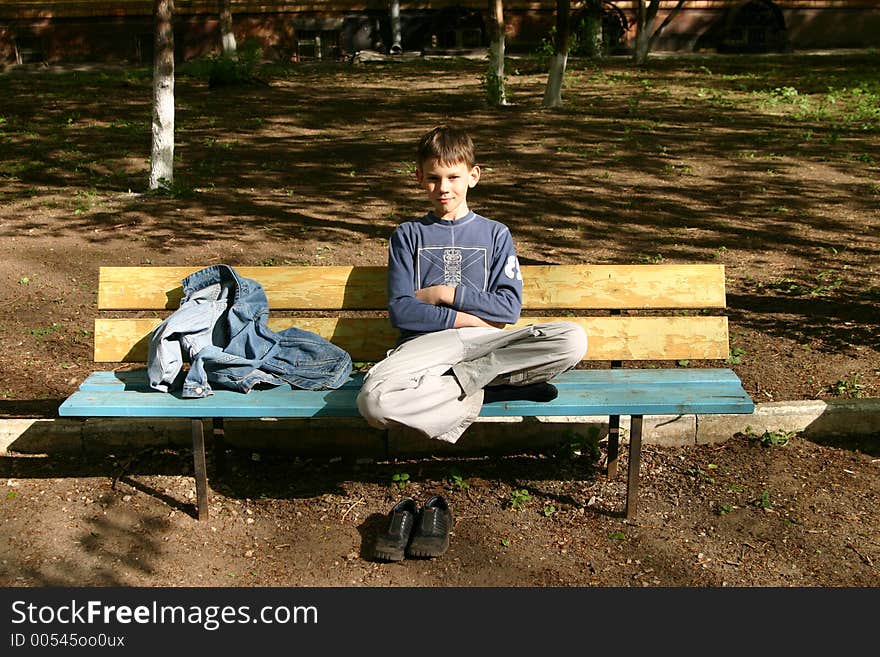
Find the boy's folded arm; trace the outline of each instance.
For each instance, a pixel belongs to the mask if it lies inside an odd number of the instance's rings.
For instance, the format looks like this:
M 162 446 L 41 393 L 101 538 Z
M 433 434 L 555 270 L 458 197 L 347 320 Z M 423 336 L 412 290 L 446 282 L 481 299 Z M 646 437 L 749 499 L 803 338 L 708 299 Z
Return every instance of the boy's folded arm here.
M 448 329 L 454 327 L 456 311 L 447 306 L 430 304 L 421 301 L 413 295 L 400 295 L 389 300 L 389 315 L 391 323 L 395 328 L 419 333 L 430 332 Z
M 471 288 L 461 286 L 456 288 L 452 305 L 456 310 L 474 315 L 494 323 L 511 324 L 519 320 L 521 310 L 521 294 L 512 286 L 501 286 L 490 292 L 480 292 Z
M 437 331 L 451 328 L 474 327 L 486 327 L 503 328 L 507 322 L 496 321 L 449 307 L 443 300 L 447 295 L 454 296 L 455 288 L 440 285 L 433 288 L 446 288 L 447 291 L 428 288 L 417 290 L 413 296 L 403 295 L 392 300 L 389 304 L 390 317 L 392 325 L 399 329 L 421 332 Z M 437 304 L 428 302 L 428 298 L 437 298 Z

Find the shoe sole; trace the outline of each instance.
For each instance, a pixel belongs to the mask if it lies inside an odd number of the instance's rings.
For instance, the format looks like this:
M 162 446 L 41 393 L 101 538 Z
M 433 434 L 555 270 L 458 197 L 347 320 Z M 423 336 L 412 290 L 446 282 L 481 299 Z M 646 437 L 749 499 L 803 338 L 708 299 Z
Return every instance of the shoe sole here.
M 427 545 L 411 544 L 407 549 L 407 554 L 412 557 L 421 558 L 432 558 L 441 556 L 448 550 L 449 544 L 448 536 L 445 541 L 439 545 Z
M 378 560 L 385 561 L 399 561 L 403 560 L 405 556 L 403 551 L 396 551 L 374 550 L 373 557 Z

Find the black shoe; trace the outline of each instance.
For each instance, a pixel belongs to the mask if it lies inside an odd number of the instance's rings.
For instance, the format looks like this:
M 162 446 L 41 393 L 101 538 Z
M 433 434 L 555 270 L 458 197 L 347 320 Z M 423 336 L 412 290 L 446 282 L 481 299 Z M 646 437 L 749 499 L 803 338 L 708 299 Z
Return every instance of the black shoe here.
M 373 550 L 374 559 L 386 561 L 398 561 L 403 560 L 406 547 L 409 541 L 418 511 L 415 501 L 409 497 L 395 504 L 389 513 L 389 524 L 387 530 L 377 536 Z
M 452 512 L 443 497 L 435 495 L 429 499 L 421 509 L 408 547 L 406 551 L 408 556 L 426 558 L 436 557 L 445 553 L 449 547 L 450 533 L 453 523 Z

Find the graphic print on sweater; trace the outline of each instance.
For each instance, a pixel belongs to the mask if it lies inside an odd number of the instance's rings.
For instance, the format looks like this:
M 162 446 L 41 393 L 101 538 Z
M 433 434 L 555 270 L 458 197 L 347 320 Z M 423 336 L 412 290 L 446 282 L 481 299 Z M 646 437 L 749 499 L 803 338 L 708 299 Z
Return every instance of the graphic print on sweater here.
M 470 247 L 439 246 L 437 247 L 420 247 L 418 251 L 417 266 L 417 277 L 423 287 L 443 284 L 455 287 L 462 286 L 470 287 L 484 293 L 488 287 L 488 253 L 486 248 Z

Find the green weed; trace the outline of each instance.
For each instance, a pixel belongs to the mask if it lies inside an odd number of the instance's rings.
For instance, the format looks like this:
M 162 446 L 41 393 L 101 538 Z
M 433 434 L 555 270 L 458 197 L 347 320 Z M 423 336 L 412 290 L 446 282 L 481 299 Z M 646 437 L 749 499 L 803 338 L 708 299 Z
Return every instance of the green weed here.
M 457 489 L 463 490 L 469 487 L 469 484 L 463 477 L 460 473 L 456 471 L 451 471 L 447 477 L 448 483 Z
M 408 175 L 415 175 L 417 168 L 415 163 L 409 162 L 404 163 L 394 170 L 395 173 Z
M 234 57 L 224 54 L 212 55 L 200 61 L 193 62 L 187 67 L 187 71 L 197 77 L 207 77 L 209 86 L 213 88 L 225 86 L 243 85 L 252 84 L 258 81 L 258 71 L 262 57 L 262 46 L 254 39 L 250 39 L 238 48 Z
M 726 362 L 730 364 L 742 364 L 742 357 L 745 355 L 746 351 L 741 348 L 735 347 L 730 349 L 730 355 Z
M 398 473 L 394 473 L 391 478 L 392 484 L 402 490 L 406 488 L 410 481 L 410 474 L 403 472 Z
M 699 467 L 694 467 L 686 469 L 685 473 L 694 478 L 699 479 L 706 482 L 711 484 L 715 483 L 715 478 L 703 469 Z M 714 467 L 710 467 L 709 469 L 714 469 Z
M 758 442 L 764 447 L 783 447 L 787 445 L 797 432 L 790 432 L 782 430 L 777 430 L 773 431 L 767 430 L 758 436 L 750 427 L 746 427 L 745 436 L 750 440 Z
M 864 395 L 865 386 L 859 383 L 857 374 L 852 374 L 851 376 L 840 379 L 829 387 L 829 392 L 836 397 L 860 398 Z
M 765 510 L 770 509 L 772 505 L 770 499 L 770 494 L 769 490 L 764 489 L 762 492 L 761 496 L 753 501 L 753 504 L 758 507 Z
M 587 457 L 593 462 L 602 456 L 598 444 L 600 431 L 598 427 L 594 426 L 590 426 L 586 437 L 570 429 L 566 429 L 563 435 L 564 440 L 557 450 L 556 454 L 557 458 L 568 460 L 572 460 L 581 457 Z
M 37 336 L 46 336 L 51 334 L 61 326 L 59 323 L 52 323 L 51 325 L 44 327 L 33 329 L 28 330 L 29 334 Z
M 508 501 L 510 507 L 516 510 L 524 510 L 532 498 L 527 489 L 514 489 L 512 492 Z
M 678 176 L 686 176 L 693 175 L 693 167 L 687 164 L 681 165 L 669 164 L 665 164 L 663 168 L 663 173 L 669 176 L 673 175 Z
M 555 505 L 550 504 L 545 506 L 543 510 L 543 515 L 546 517 L 551 517 L 557 513 L 557 509 Z
M 840 273 L 830 270 L 821 270 L 810 279 L 798 280 L 794 278 L 786 277 L 765 285 L 769 289 L 784 294 L 795 296 L 830 296 L 843 285 L 844 279 Z
M 74 214 L 79 215 L 91 211 L 95 206 L 99 204 L 100 198 L 97 192 L 93 190 L 80 191 L 76 191 L 74 205 Z
M 761 92 L 754 92 L 759 101 L 759 107 L 764 108 L 777 108 L 781 106 L 789 107 L 794 106 L 805 108 L 808 100 L 805 96 L 801 96 L 796 88 L 789 86 L 777 87 L 769 91 Z
M 812 296 L 826 296 L 843 285 L 843 277 L 838 273 L 828 270 L 822 270 L 815 275 L 813 285 L 807 292 Z

